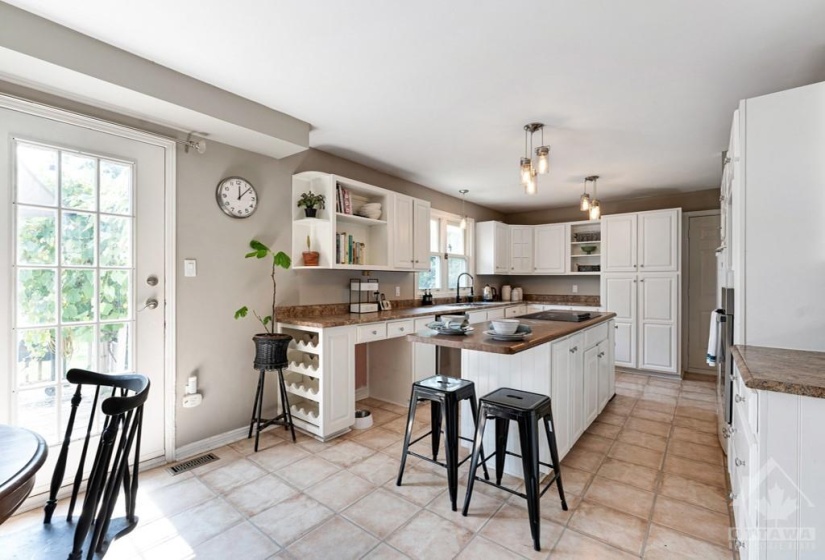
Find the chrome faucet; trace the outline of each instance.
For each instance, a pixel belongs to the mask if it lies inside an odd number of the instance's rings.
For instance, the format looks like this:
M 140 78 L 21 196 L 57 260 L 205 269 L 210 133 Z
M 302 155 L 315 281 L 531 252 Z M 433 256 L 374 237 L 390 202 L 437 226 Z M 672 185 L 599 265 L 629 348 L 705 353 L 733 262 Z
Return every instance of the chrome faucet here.
M 473 285 L 474 280 L 473 276 L 466 272 L 459 274 L 457 279 L 456 292 L 456 303 L 461 303 L 460 292 L 460 281 L 462 277 L 466 275 L 470 278 L 471 283 L 469 287 L 470 289 L 469 302 L 472 302 L 474 298 Z

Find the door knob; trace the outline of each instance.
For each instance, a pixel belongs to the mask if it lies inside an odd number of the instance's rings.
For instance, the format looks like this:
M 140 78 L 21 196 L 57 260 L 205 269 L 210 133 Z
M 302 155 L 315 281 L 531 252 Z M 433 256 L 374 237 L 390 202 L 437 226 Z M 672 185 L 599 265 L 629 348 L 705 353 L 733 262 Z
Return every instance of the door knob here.
M 155 286 L 158 284 L 158 280 L 157 276 L 153 275 L 150 275 L 146 280 L 147 285 L 151 286 Z
M 158 300 L 153 298 L 151 298 L 146 300 L 144 306 L 140 309 L 137 311 L 142 311 L 146 309 L 153 310 L 157 308 L 159 304 Z

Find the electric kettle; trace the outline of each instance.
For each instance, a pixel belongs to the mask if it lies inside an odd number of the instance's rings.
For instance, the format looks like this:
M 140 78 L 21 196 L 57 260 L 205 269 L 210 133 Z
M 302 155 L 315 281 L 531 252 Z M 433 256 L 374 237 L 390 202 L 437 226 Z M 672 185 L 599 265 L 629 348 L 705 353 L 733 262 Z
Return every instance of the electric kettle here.
M 483 301 L 494 301 L 497 295 L 497 291 L 495 287 L 492 287 L 486 284 L 483 289 Z

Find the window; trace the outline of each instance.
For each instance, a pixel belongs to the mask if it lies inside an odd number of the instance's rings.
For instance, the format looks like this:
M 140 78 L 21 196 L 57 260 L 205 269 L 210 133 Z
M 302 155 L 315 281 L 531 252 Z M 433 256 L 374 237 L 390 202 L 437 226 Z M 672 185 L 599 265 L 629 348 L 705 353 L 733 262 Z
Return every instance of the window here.
M 430 271 L 418 273 L 418 291 L 429 289 L 435 294 L 446 294 L 455 289 L 458 276 L 464 272 L 470 272 L 472 268 L 472 257 L 473 221 L 468 219 L 467 229 L 461 229 L 460 224 L 461 217 L 432 209 L 430 223 Z M 462 286 L 470 286 L 470 280 L 465 277 L 462 281 Z

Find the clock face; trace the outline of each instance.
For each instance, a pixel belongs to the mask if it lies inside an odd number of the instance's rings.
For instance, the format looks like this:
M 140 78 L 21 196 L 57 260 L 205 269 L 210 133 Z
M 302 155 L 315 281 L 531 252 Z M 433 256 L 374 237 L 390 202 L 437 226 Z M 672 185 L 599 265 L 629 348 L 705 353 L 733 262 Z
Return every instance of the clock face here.
M 235 176 L 222 179 L 217 186 L 216 195 L 217 203 L 224 213 L 234 218 L 245 218 L 251 216 L 257 208 L 258 200 L 257 192 L 250 182 L 240 177 Z

